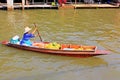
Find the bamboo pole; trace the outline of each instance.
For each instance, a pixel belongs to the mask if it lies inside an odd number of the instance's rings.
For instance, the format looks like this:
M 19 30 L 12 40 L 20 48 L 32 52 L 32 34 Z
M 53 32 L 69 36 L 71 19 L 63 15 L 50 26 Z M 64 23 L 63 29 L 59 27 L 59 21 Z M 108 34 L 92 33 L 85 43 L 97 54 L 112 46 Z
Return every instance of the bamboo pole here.
M 7 9 L 8 11 L 13 10 L 14 10 L 13 1 L 14 0 L 7 0 Z

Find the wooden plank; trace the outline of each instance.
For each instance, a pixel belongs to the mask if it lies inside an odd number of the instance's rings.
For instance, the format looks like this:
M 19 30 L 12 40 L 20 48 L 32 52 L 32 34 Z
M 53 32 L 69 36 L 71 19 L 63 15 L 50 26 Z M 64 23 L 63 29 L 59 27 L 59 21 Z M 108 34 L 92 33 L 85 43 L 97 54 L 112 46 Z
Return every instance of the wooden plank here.
M 116 5 L 106 4 L 74 4 L 73 7 L 74 5 L 75 9 L 80 8 L 118 8 L 120 7 Z

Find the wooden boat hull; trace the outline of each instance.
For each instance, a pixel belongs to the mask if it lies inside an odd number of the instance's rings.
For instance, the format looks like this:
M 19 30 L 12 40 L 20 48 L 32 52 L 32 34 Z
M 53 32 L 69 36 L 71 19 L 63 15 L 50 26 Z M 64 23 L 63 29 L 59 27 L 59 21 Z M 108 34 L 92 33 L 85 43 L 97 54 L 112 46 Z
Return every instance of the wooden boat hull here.
M 108 51 L 100 50 L 90 51 L 86 51 L 72 50 L 59 50 L 53 49 L 41 48 L 26 46 L 15 44 L 7 43 L 3 43 L 1 44 L 7 45 L 7 46 L 16 48 L 26 50 L 37 52 L 42 53 L 52 54 L 57 55 L 71 56 L 78 57 L 88 57 L 100 55 L 105 55 L 109 53 Z

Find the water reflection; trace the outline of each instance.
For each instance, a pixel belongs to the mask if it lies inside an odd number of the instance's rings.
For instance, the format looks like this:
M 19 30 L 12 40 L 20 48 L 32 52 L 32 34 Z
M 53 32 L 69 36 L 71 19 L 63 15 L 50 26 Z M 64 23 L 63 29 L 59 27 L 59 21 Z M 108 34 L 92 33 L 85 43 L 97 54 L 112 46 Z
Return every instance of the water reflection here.
M 104 65 L 102 66 L 107 66 L 107 61 L 106 63 L 103 59 L 95 57 L 87 58 L 79 58 L 71 57 L 57 56 L 45 54 L 40 54 L 32 52 L 27 51 L 15 50 L 11 48 L 9 49 L 12 50 L 11 53 L 7 54 L 3 54 L 1 57 L 1 61 L 0 59 L 1 64 L 0 67 L 1 65 L 1 70 L 0 70 L 3 76 L 2 75 L 1 79 L 7 78 L 5 79 L 11 79 L 11 80 L 18 77 L 21 79 L 23 75 L 21 74 L 24 74 L 24 76 L 30 76 L 31 74 L 35 76 L 39 74 L 47 74 L 52 73 L 50 74 L 59 73 L 65 73 L 69 71 L 80 70 L 88 69 L 94 67 L 98 67 Z M 14 78 L 10 77 L 13 76 L 14 76 Z M 17 53 L 18 52 L 20 53 Z M 8 77 L 5 77 L 6 76 Z
M 9 25 L 8 24 L 9 28 L 12 28 L 8 30 L 11 30 L 11 34 L 14 35 L 16 35 L 16 33 L 21 34 L 21 32 L 23 32 L 25 26 L 28 25 L 29 24 L 27 20 L 30 18 L 28 17 L 27 13 L 24 13 L 24 11 L 14 11 L 10 12 L 7 12 L 7 17 L 8 21 L 7 19 L 8 22 L 7 22 Z M 25 24 L 26 24 L 27 25 L 25 25 Z M 23 30 L 22 30 L 22 29 L 23 29 Z

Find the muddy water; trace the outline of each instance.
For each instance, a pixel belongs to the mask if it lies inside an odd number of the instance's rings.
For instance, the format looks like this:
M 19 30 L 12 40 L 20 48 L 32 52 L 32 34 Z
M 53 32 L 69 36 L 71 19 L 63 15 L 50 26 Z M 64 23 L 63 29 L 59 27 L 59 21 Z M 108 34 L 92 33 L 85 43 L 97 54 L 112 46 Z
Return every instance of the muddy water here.
M 120 78 L 120 36 L 120 10 L 118 9 L 84 9 L 80 10 L 27 10 L 23 11 L 19 10 L 12 11 L 6 12 L 8 11 L 0 11 L 0 41 L 9 39 L 13 36 L 18 34 L 21 38 L 24 31 L 24 27 L 27 26 L 34 28 L 34 24 L 35 22 L 41 34 L 42 38 L 44 41 L 48 41 L 64 43 L 69 43 L 87 45 L 95 45 L 99 48 L 97 49 L 109 50 L 111 54 L 99 56 L 86 58 L 81 58 L 62 56 L 58 56 L 46 54 L 39 54 L 35 52 L 26 51 L 8 47 L 1 45 L 0 46 L 0 80 L 119 80 Z M 39 41 L 39 37 L 36 38 L 32 41 L 37 40 Z

